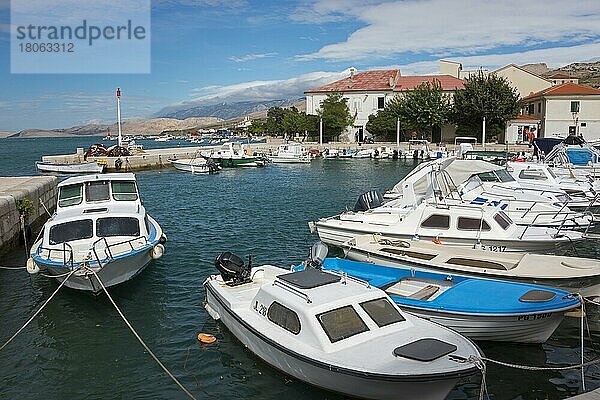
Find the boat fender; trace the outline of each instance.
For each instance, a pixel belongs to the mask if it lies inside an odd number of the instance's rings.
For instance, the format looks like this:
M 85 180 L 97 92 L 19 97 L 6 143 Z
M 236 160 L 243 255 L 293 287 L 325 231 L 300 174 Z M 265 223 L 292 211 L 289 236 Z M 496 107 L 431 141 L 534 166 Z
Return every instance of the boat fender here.
M 476 240 L 478 241 L 474 244 L 473 248 L 476 249 L 482 249 L 482 245 L 480 240 Z
M 159 259 L 164 253 L 165 248 L 164 247 L 162 244 L 156 244 L 151 250 L 151 257 L 154 259 Z
M 159 240 L 159 243 L 164 245 L 167 242 L 168 238 L 166 234 L 164 233 L 163 233 Z
M 436 244 L 441 245 L 442 243 L 438 236 L 437 236 L 433 239 L 433 243 Z
M 31 274 L 37 274 L 40 270 L 39 268 L 33 259 L 34 258 L 28 258 L 26 265 L 27 272 Z

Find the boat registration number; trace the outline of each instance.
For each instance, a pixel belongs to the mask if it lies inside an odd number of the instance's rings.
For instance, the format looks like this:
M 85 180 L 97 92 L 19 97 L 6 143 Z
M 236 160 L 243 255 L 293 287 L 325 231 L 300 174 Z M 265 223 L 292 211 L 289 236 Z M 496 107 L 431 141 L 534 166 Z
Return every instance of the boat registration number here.
M 263 316 L 266 316 L 267 311 L 267 307 L 257 301 L 254 302 L 253 308 L 256 312 Z
M 504 245 L 482 245 L 481 249 L 484 250 L 495 252 L 505 252 L 506 250 L 506 246 Z
M 544 319 L 549 317 L 553 314 L 551 313 L 540 313 L 542 314 L 527 315 L 523 315 L 519 316 L 517 320 L 520 321 L 530 321 Z

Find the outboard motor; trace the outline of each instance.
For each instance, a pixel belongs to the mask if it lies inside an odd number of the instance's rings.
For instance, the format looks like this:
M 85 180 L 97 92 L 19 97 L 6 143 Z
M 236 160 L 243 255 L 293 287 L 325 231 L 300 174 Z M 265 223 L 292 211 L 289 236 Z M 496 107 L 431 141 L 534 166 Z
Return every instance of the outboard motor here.
M 383 196 L 379 192 L 375 190 L 371 190 L 360 195 L 354 207 L 354 212 L 365 211 L 381 206 L 383 203 Z
M 305 266 L 309 268 L 321 269 L 323 262 L 327 256 L 328 252 L 328 246 L 324 243 L 318 240 L 312 247 L 310 252 L 309 259 L 305 261 Z
M 215 260 L 215 266 L 220 273 L 224 281 L 230 286 L 234 286 L 250 282 L 251 262 L 249 260 L 249 265 L 245 267 L 244 261 L 236 255 L 230 252 L 225 252 L 218 255 Z

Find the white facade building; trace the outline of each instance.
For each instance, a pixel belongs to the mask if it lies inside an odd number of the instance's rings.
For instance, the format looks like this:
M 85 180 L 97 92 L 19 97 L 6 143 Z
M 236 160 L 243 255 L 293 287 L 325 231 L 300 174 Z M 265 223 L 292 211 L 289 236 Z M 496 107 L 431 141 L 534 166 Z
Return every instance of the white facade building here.
M 573 83 L 563 83 L 538 92 L 524 98 L 524 114 L 541 119 L 538 137 L 565 137 L 569 134 L 583 135 L 586 140 L 593 141 L 600 139 L 600 89 L 593 88 Z
M 444 91 L 452 95 L 455 90 L 464 88 L 464 81 L 448 75 L 414 76 L 401 76 L 400 70 L 378 70 L 356 73 L 356 69 L 351 69 L 350 76 L 324 86 L 306 91 L 306 114 L 316 115 L 322 103 L 330 93 L 341 93 L 346 101 L 351 114 L 355 116 L 354 124 L 346 132 L 348 141 L 356 141 L 361 142 L 369 136 L 366 127 L 369 116 L 384 108 L 387 103 L 395 96 L 414 89 L 423 82 L 433 83 L 435 81 L 439 82 Z M 444 138 L 452 136 L 455 130 L 454 126 L 445 126 L 432 141 L 439 142 Z

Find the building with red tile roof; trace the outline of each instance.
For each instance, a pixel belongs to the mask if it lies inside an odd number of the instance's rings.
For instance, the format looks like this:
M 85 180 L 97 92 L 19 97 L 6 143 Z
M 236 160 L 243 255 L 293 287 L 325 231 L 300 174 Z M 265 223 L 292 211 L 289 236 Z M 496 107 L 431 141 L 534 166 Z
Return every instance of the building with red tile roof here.
M 385 104 L 395 96 L 414 89 L 425 82 L 431 83 L 438 82 L 444 92 L 451 96 L 456 90 L 464 88 L 464 81 L 460 79 L 447 75 L 402 76 L 400 70 L 394 69 L 365 71 L 357 73 L 355 69 L 351 69 L 348 77 L 323 86 L 305 91 L 306 97 L 306 113 L 316 115 L 322 101 L 331 93 L 341 93 L 346 100 L 351 113 L 355 116 L 354 125 L 348 129 L 347 134 L 350 141 L 363 141 L 368 135 L 366 125 L 369 116 L 384 108 Z M 442 136 L 449 137 L 454 135 L 455 128 L 451 126 L 442 127 L 433 139 L 436 143 L 441 141 Z
M 523 99 L 524 105 L 524 114 L 540 119 L 539 137 L 564 137 L 569 134 L 582 134 L 586 140 L 591 141 L 600 139 L 600 89 L 568 82 L 533 93 Z
M 547 79 L 551 81 L 554 85 L 559 85 L 565 83 L 573 83 L 577 84 L 579 83 L 579 79 L 577 77 L 569 75 L 559 72 L 547 76 Z

